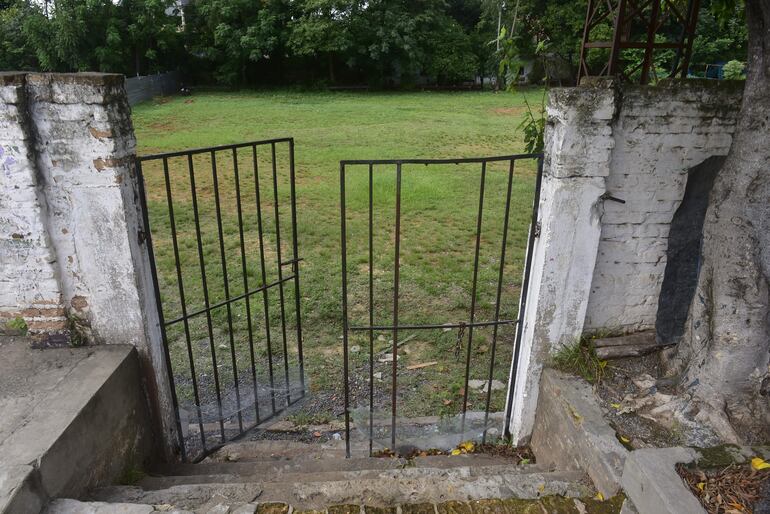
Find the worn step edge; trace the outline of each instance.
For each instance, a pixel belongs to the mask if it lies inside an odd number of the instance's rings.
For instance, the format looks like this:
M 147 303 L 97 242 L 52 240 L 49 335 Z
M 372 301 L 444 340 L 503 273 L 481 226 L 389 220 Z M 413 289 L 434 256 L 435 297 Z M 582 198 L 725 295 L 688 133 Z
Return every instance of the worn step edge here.
M 146 477 L 137 484 L 146 490 L 156 490 L 178 485 L 187 485 L 211 483 L 258 483 L 267 486 L 274 483 L 296 482 L 300 483 L 365 480 L 372 479 L 417 478 L 428 477 L 470 478 L 488 475 L 514 474 L 521 475 L 537 473 L 543 474 L 544 470 L 536 465 L 519 466 L 511 464 L 504 465 L 476 465 L 445 468 L 423 467 L 415 467 L 337 471 L 288 472 L 272 474 L 261 473 L 248 475 L 235 473 L 229 474 L 193 475 Z
M 384 471 L 377 478 L 307 482 L 285 482 L 245 484 L 219 483 L 173 486 L 166 489 L 149 490 L 128 486 L 115 486 L 94 491 L 91 498 L 99 501 L 150 504 L 168 504 L 184 508 L 196 508 L 205 503 L 207 494 L 215 492 L 234 501 L 253 501 L 242 499 L 251 494 L 257 494 L 256 502 L 283 502 L 302 509 L 320 509 L 337 504 L 361 504 L 387 506 L 407 503 L 436 502 L 498 498 L 512 498 L 533 499 L 550 495 L 570 497 L 583 497 L 593 495 L 593 490 L 587 484 L 587 477 L 581 472 L 522 473 L 508 472 L 478 476 L 462 476 L 445 473 L 432 475 L 418 474 L 411 476 Z
M 229 462 L 203 462 L 196 464 L 171 464 L 155 468 L 149 475 L 156 476 L 179 476 L 225 474 L 250 474 L 259 473 L 265 475 L 292 472 L 353 471 L 393 469 L 406 466 L 421 468 L 425 467 L 448 468 L 476 465 L 515 465 L 513 461 L 504 457 L 480 454 L 471 455 L 418 457 L 410 460 L 395 458 L 323 458 L 315 460 L 252 460 Z M 546 471 L 548 467 L 542 466 L 541 470 Z

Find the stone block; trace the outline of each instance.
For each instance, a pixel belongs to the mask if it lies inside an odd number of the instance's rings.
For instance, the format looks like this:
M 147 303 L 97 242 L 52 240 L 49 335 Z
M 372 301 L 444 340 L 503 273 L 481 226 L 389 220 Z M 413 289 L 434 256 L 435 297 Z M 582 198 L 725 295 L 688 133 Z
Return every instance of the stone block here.
M 706 512 L 676 472 L 675 467 L 676 463 L 689 463 L 697 457 L 697 453 L 692 449 L 682 448 L 657 448 L 653 449 L 642 449 L 632 452 L 626 460 L 623 470 L 622 483 L 625 492 L 640 514 L 702 514 Z
M 548 368 L 542 373 L 538 409 L 531 442 L 531 446 L 539 464 L 564 469 L 583 469 L 592 480 L 596 488 L 607 498 L 614 496 L 620 489 L 620 481 L 624 463 L 629 452 L 619 443 L 614 432 L 605 421 L 590 385 L 583 380 Z

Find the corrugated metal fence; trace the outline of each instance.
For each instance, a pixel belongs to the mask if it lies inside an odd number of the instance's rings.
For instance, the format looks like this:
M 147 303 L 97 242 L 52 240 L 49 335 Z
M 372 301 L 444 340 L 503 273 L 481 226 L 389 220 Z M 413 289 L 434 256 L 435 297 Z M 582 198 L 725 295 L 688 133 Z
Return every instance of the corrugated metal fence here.
M 125 85 L 129 103 L 132 106 L 157 96 L 162 96 L 176 93 L 179 90 L 181 77 L 180 73 L 175 71 L 165 73 L 145 76 L 129 77 L 126 78 Z

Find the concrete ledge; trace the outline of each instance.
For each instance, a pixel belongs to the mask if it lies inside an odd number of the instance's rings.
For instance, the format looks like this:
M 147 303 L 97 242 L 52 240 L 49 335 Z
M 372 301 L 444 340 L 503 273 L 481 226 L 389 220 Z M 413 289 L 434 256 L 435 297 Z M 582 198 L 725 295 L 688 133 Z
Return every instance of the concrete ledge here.
M 624 463 L 629 453 L 618 441 L 613 430 L 604 419 L 600 408 L 595 399 L 591 386 L 584 380 L 547 368 L 542 374 L 539 399 L 531 445 L 538 463 L 564 470 L 582 469 L 589 475 L 597 489 L 607 498 L 619 493 Z
M 622 478 L 622 484 L 626 494 L 640 514 L 706 514 L 704 510 L 697 499 L 692 494 L 676 471 L 675 465 L 679 463 L 688 463 L 698 458 L 698 453 L 692 449 L 677 447 L 676 448 L 640 449 L 630 453 L 625 462 Z
M 0 425 L 0 513 L 37 513 L 50 499 L 62 496 L 79 497 L 89 488 L 112 483 L 131 468 L 141 467 L 152 454 L 152 439 L 145 400 L 141 386 L 137 353 L 132 346 L 118 345 L 71 349 L 31 350 L 25 340 L 17 340 L 10 344 L 3 344 L 0 366 L 0 410 L 4 413 Z

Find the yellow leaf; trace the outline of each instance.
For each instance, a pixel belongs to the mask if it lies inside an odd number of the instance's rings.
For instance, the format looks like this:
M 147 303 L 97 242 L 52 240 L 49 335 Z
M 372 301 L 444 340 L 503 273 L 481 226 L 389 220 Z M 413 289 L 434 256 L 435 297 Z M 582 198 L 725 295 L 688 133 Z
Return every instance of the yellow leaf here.
M 461 450 L 457 449 L 455 449 L 451 451 L 451 455 L 454 456 L 460 455 L 462 453 Z
M 699 482 L 701 483 L 697 483 L 696 485 L 699 490 L 703 491 L 705 487 L 705 482 Z
M 621 404 L 619 403 L 611 403 L 610 405 L 617 410 L 621 408 Z
M 474 443 L 471 441 L 467 441 L 462 443 L 458 446 L 459 449 L 464 450 L 468 452 L 472 452 L 474 449 Z
M 624 436 L 620 436 L 620 440 L 624 443 L 629 443 L 630 441 L 630 439 Z
M 766 462 L 766 461 L 759 457 L 756 457 L 751 460 L 751 465 L 754 470 L 759 470 L 770 469 L 770 463 Z
M 545 484 L 540 484 L 538 487 L 538 491 L 542 493 L 545 489 Z
M 601 492 L 597 492 L 597 493 L 594 497 L 594 499 L 599 501 L 602 502 L 603 502 L 605 498 Z

